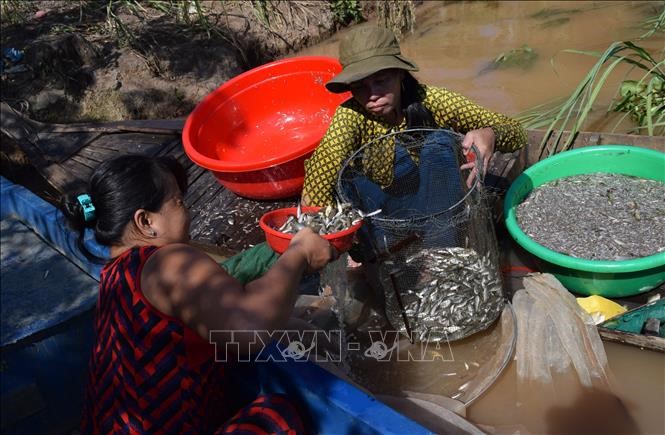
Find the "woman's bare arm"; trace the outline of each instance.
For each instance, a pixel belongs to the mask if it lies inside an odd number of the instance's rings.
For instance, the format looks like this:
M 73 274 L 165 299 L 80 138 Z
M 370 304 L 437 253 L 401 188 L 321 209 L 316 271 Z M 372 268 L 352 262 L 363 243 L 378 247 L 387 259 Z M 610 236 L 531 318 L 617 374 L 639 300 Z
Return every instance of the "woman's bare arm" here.
M 332 259 L 334 254 L 328 242 L 307 229 L 296 235 L 289 247 L 264 276 L 249 283 L 244 287 L 204 252 L 185 244 L 167 245 L 156 251 L 147 261 L 141 275 L 141 290 L 154 307 L 163 313 L 180 319 L 206 340 L 210 339 L 210 331 L 252 330 L 261 331 L 277 329 L 285 326 L 297 296 L 296 290 L 303 273 L 307 270 L 318 270 Z

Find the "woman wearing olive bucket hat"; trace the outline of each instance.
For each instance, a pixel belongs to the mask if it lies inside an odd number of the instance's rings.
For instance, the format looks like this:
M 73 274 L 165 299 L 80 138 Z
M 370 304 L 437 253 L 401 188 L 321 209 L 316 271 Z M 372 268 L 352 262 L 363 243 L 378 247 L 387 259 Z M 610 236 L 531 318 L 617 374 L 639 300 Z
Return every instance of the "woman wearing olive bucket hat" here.
M 411 75 L 410 71 L 418 71 L 416 64 L 402 55 L 395 35 L 389 29 L 366 26 L 352 31 L 340 42 L 339 55 L 343 70 L 325 85 L 330 92 L 337 93 L 351 91 L 352 97 L 339 106 L 323 139 L 310 159 L 305 162 L 305 179 L 302 196 L 302 204 L 322 206 L 335 203 L 335 187 L 339 172 L 347 158 L 362 146 L 383 135 L 393 132 L 418 127 L 449 129 L 465 135 L 461 146 L 468 151 L 475 144 L 486 169 L 489 159 L 495 150 L 509 152 L 522 147 L 526 142 L 526 132 L 517 122 L 505 116 L 488 110 L 474 103 L 463 96 L 449 90 L 421 84 Z M 396 181 L 397 164 L 399 157 L 394 149 L 388 149 L 374 168 L 375 178 L 383 188 Z M 475 163 L 465 163 L 461 168 L 475 170 Z

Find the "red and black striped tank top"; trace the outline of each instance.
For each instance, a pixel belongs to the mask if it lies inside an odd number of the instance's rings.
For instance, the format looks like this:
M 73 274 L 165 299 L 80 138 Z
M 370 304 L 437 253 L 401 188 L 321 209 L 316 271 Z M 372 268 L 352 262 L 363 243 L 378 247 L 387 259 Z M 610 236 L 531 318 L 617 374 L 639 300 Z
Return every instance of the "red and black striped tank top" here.
M 156 251 L 157 247 L 140 247 L 127 251 L 105 267 L 101 273 L 99 297 L 96 314 L 96 340 L 89 368 L 89 377 L 82 426 L 83 433 L 129 433 L 133 434 L 182 433 L 213 433 L 230 415 L 226 411 L 222 385 L 226 364 L 214 362 L 214 346 L 201 338 L 180 320 L 161 313 L 145 298 L 140 288 L 140 276 L 142 268 L 149 256 Z

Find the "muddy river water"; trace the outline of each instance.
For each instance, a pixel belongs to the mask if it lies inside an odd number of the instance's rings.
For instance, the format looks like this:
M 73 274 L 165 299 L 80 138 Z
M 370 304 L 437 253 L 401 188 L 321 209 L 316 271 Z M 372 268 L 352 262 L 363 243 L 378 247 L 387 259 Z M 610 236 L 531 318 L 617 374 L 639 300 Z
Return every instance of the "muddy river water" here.
M 594 57 L 562 52 L 566 49 L 603 51 L 614 41 L 634 40 L 646 31 L 640 25 L 647 17 L 655 15 L 659 2 L 427 2 L 417 9 L 415 30 L 401 41 L 402 52 L 421 67 L 416 77 L 424 83 L 445 87 L 460 93 L 493 110 L 512 115 L 558 98 L 568 97 L 596 61 Z M 500 432 L 543 433 L 665 433 L 665 355 L 626 345 L 604 343 L 620 402 L 602 393 L 582 389 L 569 373 L 558 378 L 554 392 L 536 386 L 518 391 L 514 363 L 509 364 L 494 385 L 467 409 L 467 417 L 474 423 L 493 426 Z M 499 54 L 527 45 L 538 55 L 529 66 L 500 69 L 487 68 Z M 619 68 L 611 75 L 596 107 L 607 107 L 619 84 L 626 76 L 628 68 Z M 302 51 L 297 55 L 322 55 L 336 57 L 339 41 L 343 31 L 333 39 Z M 616 122 L 598 109 L 583 130 L 611 131 Z M 665 38 L 661 33 L 637 44 L 648 50 L 657 61 L 663 58 Z M 633 72 L 628 78 L 641 77 Z M 625 132 L 625 123 L 617 131 Z
M 574 375 L 569 372 L 554 378 L 554 386 L 533 385 L 525 386 L 518 383 L 514 361 L 509 365 L 490 389 L 467 409 L 467 418 L 474 423 L 493 426 L 499 433 L 510 433 L 521 428 L 522 433 L 600 433 L 605 434 L 618 433 L 664 434 L 665 427 L 665 356 L 661 353 L 636 348 L 628 345 L 604 342 L 609 364 L 610 374 L 616 396 L 610 395 L 602 391 L 582 388 Z
M 561 52 L 566 49 L 598 51 L 602 52 L 614 41 L 634 40 L 646 32 L 640 25 L 646 18 L 656 14 L 658 2 L 562 2 L 550 1 L 450 2 L 427 1 L 416 10 L 416 22 L 414 32 L 405 36 L 400 43 L 404 54 L 419 65 L 420 71 L 415 74 L 420 81 L 456 91 L 493 110 L 512 115 L 558 98 L 569 96 L 597 59 L 590 56 Z M 525 44 L 537 55 L 529 66 L 488 70 L 488 65 L 501 54 L 521 47 Z M 618 67 L 610 76 L 597 102 L 598 107 L 606 107 L 629 68 Z M 297 55 L 320 55 L 337 57 L 339 38 L 344 35 L 344 30 L 333 39 L 302 51 Z M 590 116 L 590 123 L 583 129 L 591 131 L 610 131 L 615 124 L 614 118 L 607 119 L 602 109 Z M 665 46 L 665 36 L 661 33 L 638 43 L 650 52 L 655 59 L 662 59 Z M 630 78 L 641 78 L 640 73 L 634 71 Z

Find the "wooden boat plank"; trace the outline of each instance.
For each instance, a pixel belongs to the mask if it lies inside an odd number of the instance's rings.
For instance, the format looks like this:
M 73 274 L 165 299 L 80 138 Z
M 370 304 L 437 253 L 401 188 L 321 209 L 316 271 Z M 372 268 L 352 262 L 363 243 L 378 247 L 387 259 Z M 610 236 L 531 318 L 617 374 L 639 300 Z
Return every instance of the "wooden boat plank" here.
M 97 147 L 92 144 L 89 146 L 85 147 L 78 152 L 78 156 L 82 156 L 87 158 L 98 163 L 98 164 L 109 159 L 119 156 L 117 150 L 111 150 L 107 148 Z
M 188 180 L 190 180 L 194 178 L 198 178 L 198 175 L 202 172 L 207 170 L 195 164 L 189 159 L 185 156 L 180 153 L 175 155 L 176 159 L 178 160 L 185 170 L 187 174 Z
M 196 165 L 192 165 L 188 168 L 187 173 L 187 177 L 188 183 L 192 183 L 196 181 L 206 172 L 209 172 L 204 168 L 202 168 Z
M 156 155 L 167 155 L 176 158 L 185 169 L 188 173 L 192 170 L 191 167 L 195 165 L 193 161 L 187 157 L 184 151 L 181 141 L 179 137 L 175 137 L 173 141 L 160 150 Z
M 34 123 L 44 131 L 55 133 L 94 132 L 107 133 L 132 133 L 155 134 L 175 134 L 179 135 L 184 127 L 185 119 L 158 119 L 156 120 L 131 120 L 88 123 L 54 124 L 44 124 L 33 120 Z
M 210 171 L 208 171 L 202 168 L 200 169 L 202 170 L 195 174 L 190 178 L 188 178 L 188 183 L 192 185 L 202 182 L 204 182 L 207 184 L 211 184 L 211 180 L 210 180 L 204 175 Z M 195 199 L 191 200 L 194 204 L 195 200 Z M 212 181 L 217 181 L 213 179 Z M 206 180 L 204 181 L 199 181 L 201 180 Z
M 63 168 L 71 170 L 76 177 L 84 180 L 88 178 L 91 173 L 94 169 L 92 162 L 86 159 L 76 156 L 74 156 L 62 164 Z
M 62 192 L 67 192 L 77 188 L 80 186 L 84 186 L 89 178 L 93 170 L 89 162 L 82 161 L 82 159 L 75 157 L 73 157 L 62 163 L 62 169 L 69 174 L 68 180 L 62 187 Z
M 48 161 L 37 147 L 25 138 L 15 138 L 6 134 L 3 129 L 2 139 L 3 149 L 6 145 L 9 149 L 14 148 L 21 151 L 20 152 L 40 176 L 41 180 L 55 191 L 62 192 L 62 187 L 68 183 L 71 177 L 58 163 Z
M 36 145 L 50 161 L 61 163 L 78 152 L 82 149 L 101 136 L 101 133 L 95 132 L 82 132 L 78 133 L 73 133 L 65 135 L 58 133 L 39 133 Z
M 189 208 L 192 216 L 191 231 L 192 238 L 202 243 L 216 245 L 225 245 L 220 240 L 220 235 L 224 233 L 228 223 L 228 211 L 235 195 L 217 183 L 212 185 L 205 183 L 201 183 L 200 188 L 205 192 L 198 192 L 199 200 Z M 240 252 L 235 246 L 224 246 L 234 252 Z
M 182 146 L 181 141 L 179 136 L 173 138 L 173 140 L 169 143 L 165 144 L 165 146 L 159 150 L 157 154 L 158 156 L 165 155 L 174 155 L 178 153 L 178 152 L 182 152 Z
M 638 347 L 665 353 L 665 339 L 657 336 L 651 336 L 634 334 L 610 329 L 598 326 L 598 330 L 599 334 L 603 340 L 633 345 Z
M 495 152 L 489 162 L 485 179 L 485 187 L 496 192 L 503 192 L 507 190 L 512 180 L 515 178 L 512 171 L 513 167 L 521 152 L 520 150 L 510 153 Z
M 219 184 L 212 174 L 208 170 L 203 170 L 195 177 L 189 178 L 189 185 L 186 197 L 187 204 L 191 207 L 197 206 L 202 201 L 209 200 L 209 196 L 213 195 L 220 189 L 227 190 L 220 184 Z
M 88 158 L 84 156 L 79 154 L 80 155 L 73 156 L 72 158 L 68 159 L 68 161 L 72 161 L 77 163 L 82 166 L 84 166 L 91 172 L 95 170 L 98 165 L 98 162 L 94 160 Z
M 58 133 L 62 134 L 77 133 L 89 133 L 93 132 L 102 133 L 120 133 L 127 132 L 146 133 L 169 134 L 180 134 L 184 126 L 185 119 L 132 120 L 104 122 L 74 123 L 67 124 L 49 123 L 43 123 L 29 118 L 5 103 L 1 101 L 0 110 L 4 124 L 20 126 L 23 128 L 44 133 Z
M 173 135 L 133 133 L 117 133 L 113 134 L 104 135 L 95 140 L 91 145 L 109 150 L 113 150 L 123 154 L 131 153 L 140 154 L 155 155 L 163 148 L 168 146 L 174 139 Z

